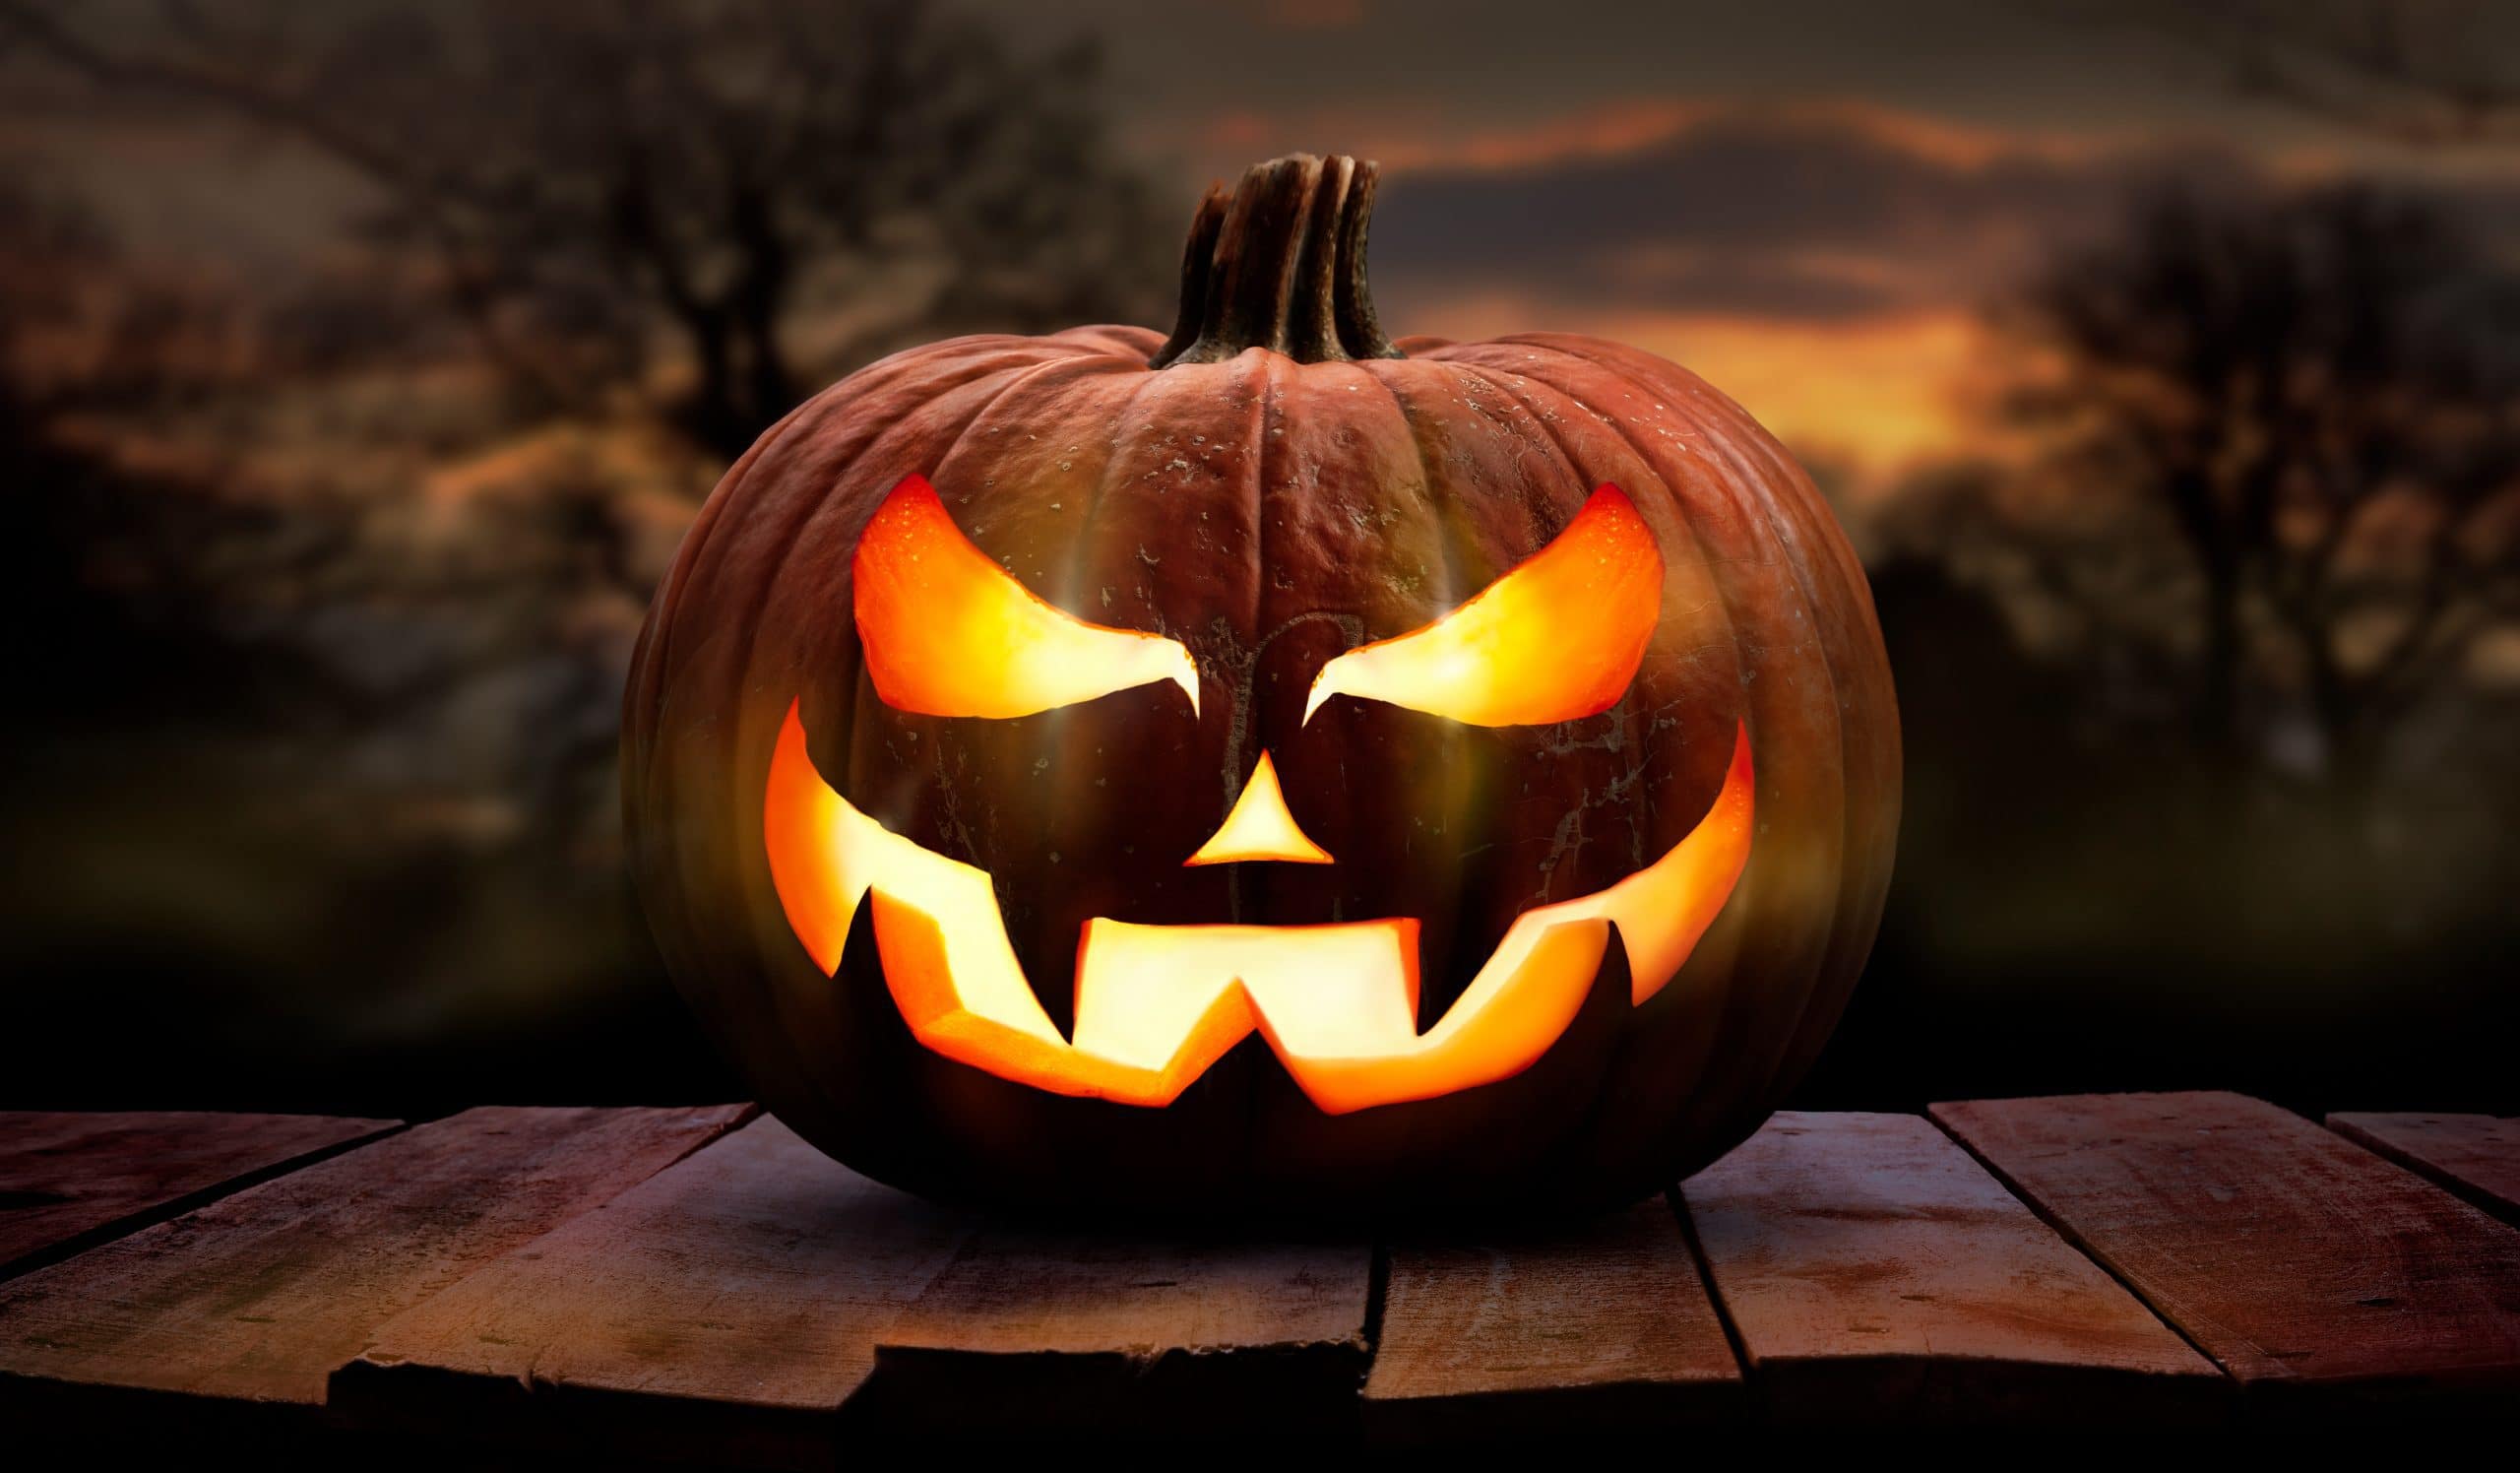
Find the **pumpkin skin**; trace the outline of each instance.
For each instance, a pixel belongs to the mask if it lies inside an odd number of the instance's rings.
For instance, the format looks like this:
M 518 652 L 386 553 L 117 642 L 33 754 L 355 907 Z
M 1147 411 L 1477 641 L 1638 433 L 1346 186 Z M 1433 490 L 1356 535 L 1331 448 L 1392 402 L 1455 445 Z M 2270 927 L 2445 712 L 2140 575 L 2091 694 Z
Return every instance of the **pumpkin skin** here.
M 868 1176 L 942 1199 L 1077 1212 L 1321 1218 L 1561 1214 L 1630 1203 L 1709 1162 L 1752 1131 L 1815 1057 L 1844 1005 L 1880 919 L 1899 812 L 1900 742 L 1889 673 L 1862 570 L 1808 479 L 1744 412 L 1682 368 L 1615 343 L 1552 334 L 1470 344 L 1403 339 L 1396 356 L 1318 356 L 1286 331 L 1239 349 L 1210 313 L 1200 350 L 1131 326 L 957 339 L 894 355 L 830 388 L 769 431 L 716 488 L 661 587 L 632 664 L 623 739 L 625 810 L 639 888 L 667 965 L 708 1028 L 771 1110 L 806 1139 Z M 782 908 L 766 857 L 762 796 L 792 701 L 817 774 L 890 830 L 990 874 L 1015 952 L 1051 1019 L 1069 1027 L 1080 929 L 1092 917 L 1154 925 L 1300 925 L 1382 916 L 1418 921 L 1422 1021 L 1438 1017 L 1519 914 L 1622 880 L 1690 832 L 1722 789 L 1739 732 L 1755 756 L 1755 837 L 1731 896 L 1670 983 L 1633 1006 L 1617 944 L 1566 1033 L 1514 1076 L 1425 1099 L 1329 1115 L 1304 1095 L 1259 1037 L 1246 1038 L 1162 1109 L 1052 1093 L 945 1057 L 914 1039 L 889 992 L 863 906 L 834 976 L 811 961 Z M 1332 656 L 1427 625 L 1544 547 L 1605 483 L 1627 493 L 1663 555 L 1661 613 L 1632 683 L 1606 712 L 1546 726 L 1472 727 L 1374 701 L 1334 700 L 1304 721 L 1307 687 Z M 910 476 L 926 478 L 965 536 L 1040 597 L 1080 620 L 1175 637 L 1198 663 L 1199 712 L 1161 682 L 1012 720 L 925 716 L 889 707 L 874 690 L 852 610 L 852 557 L 877 507 Z M 1336 864 L 1186 866 L 1268 752 L 1292 815 Z M 1353 264 L 1359 280 L 1368 172 L 1332 160 L 1330 178 L 1357 184 Z M 1321 160 L 1295 160 L 1301 189 L 1323 188 Z

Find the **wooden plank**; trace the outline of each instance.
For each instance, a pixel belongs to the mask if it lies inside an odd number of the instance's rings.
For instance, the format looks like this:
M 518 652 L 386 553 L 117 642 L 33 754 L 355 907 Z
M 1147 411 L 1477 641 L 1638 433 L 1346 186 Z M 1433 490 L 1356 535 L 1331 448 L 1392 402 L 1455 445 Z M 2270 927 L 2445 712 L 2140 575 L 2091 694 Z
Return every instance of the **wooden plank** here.
M 1379 1439 L 1419 1441 L 1460 1441 L 1580 1425 L 1590 1430 L 1676 1425 L 1737 1418 L 1745 1404 L 1740 1371 L 1670 1205 L 1659 1199 L 1616 1214 L 1525 1235 L 1459 1243 L 1404 1242 L 1391 1247 L 1381 1324 L 1362 1407 L 1366 1432 Z
M 1354 1431 L 1358 1386 L 1366 1368 L 1372 1250 L 1364 1244 L 1128 1238 L 1086 1229 L 989 1228 L 975 1238 L 879 1337 L 875 1371 L 850 1409 L 884 1425 L 968 1433 L 1216 1434 L 1229 1427 L 1265 1429 L 1272 1435 Z
M 2507 1222 L 2520 1224 L 2520 1120 L 2469 1114 L 2393 1114 L 2338 1113 L 2327 1116 L 2327 1124 L 2342 1135 L 2443 1185 L 2448 1190 Z
M 398 1121 L 315 1116 L 180 1112 L 103 1113 L 0 1112 L 0 1280 L 32 1270 L 399 1126 Z
M 788 1467 L 831 1466 L 838 1451 L 837 1413 L 873 1366 L 875 1333 L 944 1266 L 969 1231 L 968 1220 L 869 1181 L 822 1155 L 774 1119 L 762 1119 L 467 1278 L 377 1329 L 367 1352 L 333 1377 L 335 1412 L 363 1426 L 460 1430 L 468 1439 L 631 1457 Z
M 2283 1109 L 2234 1093 L 2181 1093 L 1991 1101 L 1933 1106 L 1933 1114 L 2069 1236 L 2118 1275 L 2240 1381 L 2254 1402 L 2340 1410 L 2368 1399 L 2450 1391 L 2504 1398 L 2520 1385 L 2520 1233 L 2411 1174 Z
M 224 1427 L 238 1415 L 314 1413 L 332 1370 L 361 1352 L 375 1327 L 493 1259 L 640 1182 L 737 1122 L 749 1107 L 658 1110 L 478 1108 L 289 1174 L 0 1287 L 0 1411 L 34 1424 L 109 1432 L 139 1410 Z
M 1743 1347 L 1757 1396 L 1772 1416 L 1796 1421 L 2018 1421 L 2208 1418 L 2220 1411 L 2227 1389 L 2214 1368 L 2096 1265 L 2053 1233 L 1927 1120 L 1908 1115 L 1780 1113 L 1748 1142 L 1680 1187 L 1714 1289 Z

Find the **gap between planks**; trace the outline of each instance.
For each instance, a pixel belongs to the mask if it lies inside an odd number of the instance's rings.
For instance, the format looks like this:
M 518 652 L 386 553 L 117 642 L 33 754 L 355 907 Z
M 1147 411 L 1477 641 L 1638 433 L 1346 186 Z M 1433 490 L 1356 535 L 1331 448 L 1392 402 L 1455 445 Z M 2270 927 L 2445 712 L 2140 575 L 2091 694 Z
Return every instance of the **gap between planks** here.
M 1679 1187 L 1720 1304 L 1737 1335 L 1762 1411 L 1776 1422 L 2050 1422 L 2093 1413 L 2161 1425 L 2221 1417 L 2227 1389 L 2219 1371 L 1923 1118 L 1908 1115 L 1780 1112 L 1749 1140 Z
M 1537 1433 L 1577 1424 L 1594 1429 L 1642 1429 L 1736 1420 L 1744 1409 L 1743 1376 L 1671 1203 L 1660 1196 L 1621 1212 L 1539 1232 L 1462 1239 L 1404 1238 L 1386 1249 L 1389 1268 L 1362 1406 L 1366 1432 L 1389 1441 L 1453 1441 Z
M 764 1116 L 380 1326 L 364 1353 L 332 1376 L 334 1405 L 363 1426 L 414 1431 L 459 1427 L 469 1439 L 574 1452 L 792 1468 L 830 1467 L 842 1445 L 837 1416 L 873 1368 L 876 1333 L 945 1265 L 970 1234 L 973 1220 L 866 1180 L 808 1145 L 779 1121 Z
M 353 1118 L 197 1112 L 94 1113 L 0 1112 L 0 1281 L 17 1277 L 399 1130 L 402 1121 Z
M 2520 1234 L 2427 1182 L 2284 1109 L 2235 1093 L 2082 1096 L 1935 1105 L 1931 1113 L 2021 1196 L 2214 1358 L 2242 1386 L 2250 1412 L 2324 1420 L 2397 1414 L 2416 1401 L 2443 1415 L 2505 1414 L 2520 1401 Z
M 2437 1113 L 2334 1113 L 2325 1118 L 2330 1129 L 2420 1175 L 2507 1223 L 2520 1224 L 2520 1120 L 2473 1114 Z
M 163 1426 L 259 1427 L 319 1412 L 331 1371 L 359 1352 L 376 1325 L 678 1159 L 749 1114 L 749 1106 L 675 1111 L 489 1108 L 421 1125 L 260 1185 L 0 1287 L 0 1311 L 12 1331 L 0 1344 L 0 1406 L 29 1425 L 74 1425 L 104 1435 L 135 1424 L 128 1413 L 145 1408 Z

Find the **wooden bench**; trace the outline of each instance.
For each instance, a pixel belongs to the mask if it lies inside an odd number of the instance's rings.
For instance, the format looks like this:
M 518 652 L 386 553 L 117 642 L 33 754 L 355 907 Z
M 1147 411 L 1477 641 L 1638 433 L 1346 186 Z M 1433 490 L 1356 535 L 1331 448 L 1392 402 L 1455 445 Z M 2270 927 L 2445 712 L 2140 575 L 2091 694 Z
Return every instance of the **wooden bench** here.
M 1543 1233 L 1260 1241 L 1099 1234 L 1003 1225 L 933 1207 L 859 1178 L 750 1109 L 475 1110 L 425 1124 L 283 1117 L 0 1115 L 0 1416 L 27 1441 L 180 1441 L 208 1434 L 409 1449 L 598 1452 L 626 1461 L 821 1467 L 871 1435 L 1260 1435 L 1420 1442 L 1721 1424 L 2182 1426 L 2230 1421 L 2506 1418 L 2520 1408 L 2520 1134 L 2509 1121 L 2447 1115 L 2337 1116 L 2325 1125 L 2243 1096 L 2198 1093 L 1965 1102 L 1919 1115 L 1789 1114 L 1664 1200 Z

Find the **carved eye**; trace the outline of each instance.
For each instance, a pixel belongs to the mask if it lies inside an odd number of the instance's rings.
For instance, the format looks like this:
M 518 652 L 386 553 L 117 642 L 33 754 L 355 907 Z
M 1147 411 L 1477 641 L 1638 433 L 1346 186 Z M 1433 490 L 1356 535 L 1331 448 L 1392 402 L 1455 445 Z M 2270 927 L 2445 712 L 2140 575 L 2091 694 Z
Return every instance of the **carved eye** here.
M 1336 694 L 1375 700 L 1478 726 L 1544 725 L 1596 714 L 1617 703 L 1633 677 L 1658 620 L 1664 566 L 1655 539 L 1629 497 L 1605 483 L 1552 542 L 1452 611 L 1415 631 L 1348 651 L 1327 663 L 1311 686 L 1305 720 Z
M 865 530 L 853 558 L 854 615 L 869 673 L 878 695 L 893 708 L 933 716 L 1015 718 L 1086 701 L 1159 680 L 1177 684 L 1198 710 L 1199 682 L 1195 663 L 1183 644 L 1158 634 L 1097 625 L 1076 618 L 1040 599 L 970 542 L 952 520 L 930 482 L 914 474 L 896 485 Z

